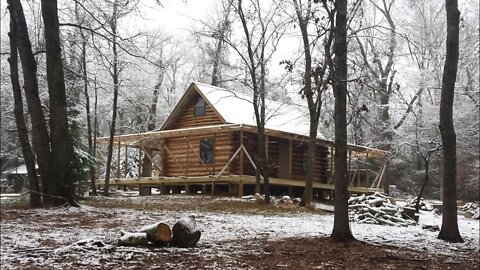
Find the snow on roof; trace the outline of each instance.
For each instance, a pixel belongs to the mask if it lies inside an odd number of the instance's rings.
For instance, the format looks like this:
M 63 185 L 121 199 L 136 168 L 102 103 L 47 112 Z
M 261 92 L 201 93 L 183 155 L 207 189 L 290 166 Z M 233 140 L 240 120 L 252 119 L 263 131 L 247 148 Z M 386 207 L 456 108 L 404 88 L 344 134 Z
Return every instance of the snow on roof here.
M 213 86 L 206 84 L 195 82 L 196 87 L 207 100 L 224 119 L 227 123 L 236 124 L 244 124 L 256 126 L 256 123 L 253 104 L 253 97 L 249 95 L 232 91 L 222 88 Z M 308 110 L 304 107 L 297 105 L 296 106 L 266 99 L 266 128 L 281 131 L 297 134 L 305 136 L 309 136 L 310 124 Z M 316 138 L 326 139 L 319 131 Z

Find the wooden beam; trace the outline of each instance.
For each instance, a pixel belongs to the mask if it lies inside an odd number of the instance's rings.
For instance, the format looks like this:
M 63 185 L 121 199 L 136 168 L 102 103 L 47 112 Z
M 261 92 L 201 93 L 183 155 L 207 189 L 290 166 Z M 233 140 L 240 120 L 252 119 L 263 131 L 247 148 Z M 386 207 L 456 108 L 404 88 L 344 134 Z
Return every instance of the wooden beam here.
M 161 169 L 157 163 L 156 164 L 150 154 L 146 151 L 144 147 L 142 147 L 142 151 L 143 150 L 145 155 L 149 161 L 157 167 L 157 169 L 161 170 Z
M 221 178 L 219 177 L 222 176 L 223 173 L 227 168 L 236 156 L 238 155 L 242 148 L 242 146 L 240 146 L 228 161 L 222 169 L 216 176 L 215 174 L 215 179 Z
M 365 159 L 365 170 L 366 168 L 365 177 L 366 179 L 365 186 L 368 186 L 369 182 L 369 175 L 368 162 L 369 154 L 367 151 Z
M 243 175 L 244 173 L 244 153 L 242 150 L 240 153 L 240 175 Z M 240 146 L 238 147 L 243 147 L 244 141 L 243 135 L 244 137 L 243 129 L 241 129 L 239 133 L 240 133 Z
M 124 178 L 125 176 L 125 179 L 128 174 L 128 147 L 125 147 L 125 156 L 124 171 Z
M 139 154 L 138 169 L 138 174 L 139 178 L 141 177 L 142 165 L 142 159 L 143 161 L 142 155 L 142 151 L 141 149 L 143 141 L 140 141 L 140 148 L 137 150 L 139 150 Z
M 117 178 L 120 178 L 121 177 L 120 164 L 120 158 L 121 152 L 120 154 L 121 145 L 119 141 L 117 151 L 117 170 L 116 175 L 117 173 Z
M 190 149 L 191 148 L 187 147 L 187 151 L 186 164 L 186 176 L 188 179 L 189 173 L 189 159 Z M 190 145 L 189 139 L 188 135 L 186 138 L 188 146 L 189 145 Z

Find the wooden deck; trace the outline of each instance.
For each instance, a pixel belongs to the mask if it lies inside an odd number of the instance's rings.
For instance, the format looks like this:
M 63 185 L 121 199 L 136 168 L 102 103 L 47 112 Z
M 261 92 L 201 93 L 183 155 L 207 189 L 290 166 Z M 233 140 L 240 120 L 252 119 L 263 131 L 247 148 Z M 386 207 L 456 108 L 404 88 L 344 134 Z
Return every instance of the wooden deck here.
M 213 175 L 209 176 L 197 177 L 188 177 L 183 176 L 177 177 L 151 177 L 129 178 L 112 179 L 110 183 L 112 185 L 131 187 L 153 188 L 167 185 L 172 186 L 185 186 L 187 190 L 189 185 L 210 185 L 212 186 L 211 190 L 215 190 L 215 185 L 219 185 L 232 184 L 238 186 L 237 192 L 239 196 L 243 196 L 243 185 L 255 185 L 255 176 L 239 175 L 231 175 L 221 176 L 217 178 Z M 276 178 L 270 178 L 270 185 L 274 186 L 297 187 L 305 187 L 305 182 L 301 180 L 297 180 Z M 349 186 L 348 191 L 356 193 L 365 193 L 384 192 L 383 188 L 371 188 L 356 186 Z M 313 188 L 333 191 L 335 188 L 334 184 L 315 182 L 313 184 Z M 97 187 L 104 186 L 104 179 L 99 179 L 96 183 Z

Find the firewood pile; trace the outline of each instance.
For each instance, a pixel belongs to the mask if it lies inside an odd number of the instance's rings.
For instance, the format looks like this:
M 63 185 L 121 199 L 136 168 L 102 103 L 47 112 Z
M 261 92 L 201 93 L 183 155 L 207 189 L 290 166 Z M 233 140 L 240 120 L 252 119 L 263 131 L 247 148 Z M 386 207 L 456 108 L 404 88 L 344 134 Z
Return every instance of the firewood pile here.
M 479 220 L 480 218 L 480 209 L 478 204 L 471 202 L 466 203 L 466 204 L 459 208 L 459 210 L 464 212 L 464 216 L 467 218 L 470 218 Z
M 195 217 L 192 215 L 188 217 L 183 218 L 176 222 L 172 228 L 167 224 L 161 222 L 145 226 L 134 232 L 120 231 L 121 236 L 118 240 L 118 246 L 139 246 L 150 245 L 152 244 L 160 247 L 173 246 L 185 248 L 194 247 L 199 240 L 201 235 L 201 233 L 196 224 Z
M 403 208 L 397 206 L 394 199 L 381 193 L 376 192 L 372 195 L 363 195 L 355 197 L 351 197 L 348 202 L 349 206 L 349 212 L 350 220 L 360 223 L 385 225 L 394 226 L 404 226 L 415 225 L 416 222 L 402 214 Z

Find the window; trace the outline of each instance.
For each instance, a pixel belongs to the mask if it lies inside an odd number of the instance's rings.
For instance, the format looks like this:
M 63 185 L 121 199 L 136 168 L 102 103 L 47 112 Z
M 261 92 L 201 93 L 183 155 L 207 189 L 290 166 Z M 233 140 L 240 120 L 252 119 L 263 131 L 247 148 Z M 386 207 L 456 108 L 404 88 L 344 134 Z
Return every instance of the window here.
M 202 161 L 206 164 L 210 164 L 213 163 L 213 140 L 210 138 L 206 138 L 208 139 L 204 139 L 200 140 L 200 157 Z
M 205 101 L 201 97 L 196 100 L 194 108 L 194 116 L 204 116 L 205 114 Z

